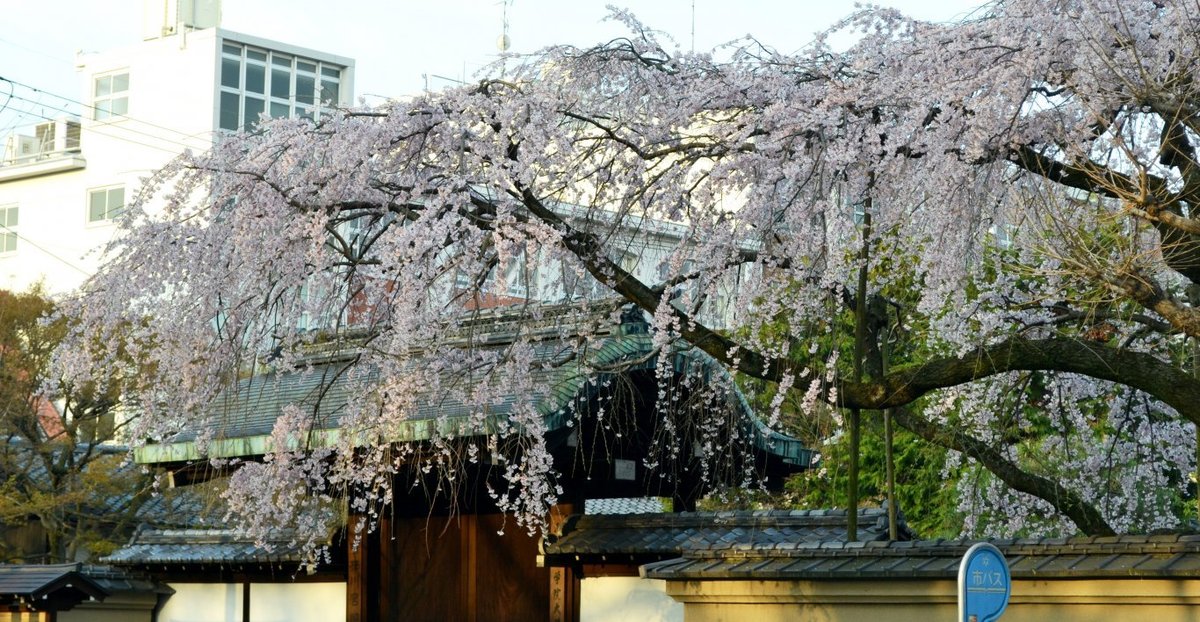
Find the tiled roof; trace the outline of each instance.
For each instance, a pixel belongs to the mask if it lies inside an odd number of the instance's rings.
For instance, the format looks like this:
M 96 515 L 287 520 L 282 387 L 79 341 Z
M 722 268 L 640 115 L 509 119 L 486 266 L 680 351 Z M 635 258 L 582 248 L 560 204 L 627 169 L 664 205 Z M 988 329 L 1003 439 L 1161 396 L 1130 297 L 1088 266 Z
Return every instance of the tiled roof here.
M 975 540 L 933 540 L 901 542 L 762 542 L 737 545 L 720 549 L 709 547 L 687 548 L 681 558 L 652 563 L 642 567 L 646 577 L 661 579 L 847 579 L 912 578 L 950 579 L 956 577 L 962 557 Z M 1173 535 L 987 540 L 1005 553 L 1013 579 L 1125 577 L 1200 577 L 1200 535 Z
M 34 603 L 40 608 L 57 610 L 66 609 L 87 598 L 103 599 L 109 594 L 94 581 L 81 573 L 81 564 L 33 565 L 14 565 L 2 564 L 0 568 L 0 606 L 19 602 Z
M 125 446 L 107 443 L 70 443 L 44 442 L 32 443 L 24 438 L 15 436 L 6 436 L 0 443 L 0 452 L 13 468 L 24 474 L 31 480 L 50 480 L 50 475 L 46 469 L 46 458 L 38 452 L 46 452 L 56 460 L 65 460 L 67 451 L 73 452 L 73 461 L 77 463 L 103 456 L 128 454 L 129 448 Z M 120 469 L 134 469 L 139 468 L 131 465 L 120 465 Z
M 571 517 L 564 525 L 561 536 L 546 546 L 546 557 L 567 561 L 577 557 L 598 556 L 674 557 L 692 551 L 725 551 L 748 547 L 755 549 L 813 544 L 846 539 L 846 510 L 764 510 L 760 511 L 693 512 L 667 514 L 611 515 L 583 515 Z M 859 537 L 868 540 L 886 539 L 888 535 L 887 511 L 883 509 L 865 508 L 859 510 Z M 912 537 L 907 527 L 901 522 L 900 537 Z
M 218 477 L 189 484 L 170 487 L 163 487 L 139 506 L 136 516 L 138 522 L 160 528 L 191 528 L 204 529 L 225 526 L 227 522 L 224 517 L 230 512 L 222 493 L 227 489 L 229 477 Z
M 257 546 L 254 540 L 227 529 L 159 529 L 142 526 L 135 534 L 130 543 L 101 560 L 116 565 L 173 564 L 249 564 L 298 563 L 302 562 L 301 548 L 290 530 L 281 530 L 274 533 L 265 548 Z

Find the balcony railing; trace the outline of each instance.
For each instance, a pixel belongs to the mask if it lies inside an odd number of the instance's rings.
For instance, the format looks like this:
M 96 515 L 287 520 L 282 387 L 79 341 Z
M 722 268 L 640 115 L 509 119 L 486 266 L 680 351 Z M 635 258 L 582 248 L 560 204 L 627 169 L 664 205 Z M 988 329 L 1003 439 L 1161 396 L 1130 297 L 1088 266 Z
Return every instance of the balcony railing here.
M 82 169 L 87 165 L 81 153 L 81 125 L 78 118 L 62 118 L 19 128 L 4 139 L 4 150 L 0 157 L 0 182 Z
M 81 124 L 77 118 L 62 118 L 19 128 L 5 139 L 3 158 L 0 162 L 0 166 L 9 166 L 35 163 L 41 161 L 79 154 L 81 145 Z

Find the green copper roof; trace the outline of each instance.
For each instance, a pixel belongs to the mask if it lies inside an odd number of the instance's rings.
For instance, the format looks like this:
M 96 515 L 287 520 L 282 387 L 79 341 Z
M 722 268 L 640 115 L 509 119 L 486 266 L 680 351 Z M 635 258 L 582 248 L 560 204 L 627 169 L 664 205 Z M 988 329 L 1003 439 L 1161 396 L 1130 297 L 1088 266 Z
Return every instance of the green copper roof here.
M 287 405 L 294 404 L 315 413 L 315 425 L 308 438 L 308 448 L 332 447 L 342 442 L 344 434 L 356 434 L 339 426 L 340 417 L 352 399 L 364 399 L 342 372 L 343 362 L 315 366 L 310 370 L 284 374 L 266 374 L 243 380 L 214 406 L 220 431 L 207 444 L 207 452 L 202 454 L 193 433 L 182 434 L 175 442 L 146 445 L 134 450 L 138 463 L 162 463 L 260 455 L 276 449 L 270 435 L 275 422 Z M 573 363 L 539 368 L 534 386 L 543 388 L 533 399 L 549 430 L 559 430 L 569 425 L 575 416 L 572 405 L 612 374 L 587 373 L 594 369 L 653 370 L 653 342 L 644 323 L 625 323 Z M 500 433 L 518 396 L 511 395 L 490 405 L 486 417 L 475 417 L 466 405 L 447 399 L 426 399 L 412 418 L 390 429 L 384 440 L 391 442 L 422 441 L 437 437 L 460 437 Z M 741 392 L 733 388 L 735 407 L 743 413 L 756 447 L 794 466 L 807 467 L 813 454 L 797 440 L 769 429 L 754 414 Z M 673 354 L 676 369 L 691 368 L 710 378 L 717 376 L 734 387 L 725 370 L 701 351 L 689 347 Z M 559 339 L 546 339 L 535 344 L 536 361 L 553 362 L 571 349 Z M 365 435 L 354 444 L 370 443 Z

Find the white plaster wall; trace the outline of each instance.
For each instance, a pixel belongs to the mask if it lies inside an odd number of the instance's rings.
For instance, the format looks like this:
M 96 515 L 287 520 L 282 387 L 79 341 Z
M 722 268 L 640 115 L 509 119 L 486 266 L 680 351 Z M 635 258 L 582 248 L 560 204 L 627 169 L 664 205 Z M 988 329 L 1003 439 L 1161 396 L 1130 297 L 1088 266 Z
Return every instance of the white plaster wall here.
M 326 622 L 344 621 L 346 616 L 346 583 L 276 583 L 272 584 L 251 584 L 251 622 L 299 622 L 303 621 Z
M 629 577 L 597 577 L 582 579 L 580 597 L 580 622 L 681 622 L 685 619 L 683 605 L 665 594 L 666 581 Z
M 348 65 L 339 91 L 344 105 L 353 102 L 353 60 L 217 29 L 207 29 L 143 42 L 102 53 L 81 55 L 78 59 L 79 91 L 68 96 L 90 105 L 95 75 L 129 71 L 129 112 L 125 118 L 93 121 L 90 108 L 83 109 L 80 143 L 85 169 L 0 182 L 0 206 L 19 206 L 18 247 L 15 253 L 0 254 L 0 288 L 22 290 L 41 279 L 52 294 L 73 290 L 98 268 L 97 250 L 112 238 L 116 227 L 109 223 L 87 223 L 88 189 L 124 184 L 127 204 L 135 197 L 144 180 L 184 150 L 203 151 L 210 147 L 217 127 L 217 83 L 221 40 L 226 38 Z M 20 133 L 32 133 L 32 128 L 19 128 Z
M 159 622 L 240 622 L 242 607 L 242 586 L 238 584 L 209 583 L 205 584 L 171 583 L 170 587 L 176 592 L 169 597 L 159 615 Z
M 335 622 L 346 619 L 346 583 L 253 583 L 250 588 L 251 622 Z M 167 601 L 158 618 L 159 622 L 242 622 L 242 584 L 169 583 L 176 592 Z

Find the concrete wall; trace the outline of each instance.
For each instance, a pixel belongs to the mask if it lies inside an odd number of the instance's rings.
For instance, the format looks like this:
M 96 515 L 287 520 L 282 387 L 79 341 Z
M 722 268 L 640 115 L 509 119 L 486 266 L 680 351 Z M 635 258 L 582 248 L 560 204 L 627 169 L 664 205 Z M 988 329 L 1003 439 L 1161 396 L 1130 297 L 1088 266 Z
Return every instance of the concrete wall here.
M 684 606 L 670 597 L 666 592 L 666 581 L 643 579 L 636 577 L 596 577 L 583 579 L 580 583 L 580 622 L 682 622 L 684 618 Z
M 956 583 L 948 580 L 926 581 L 671 581 L 666 592 L 683 603 L 686 622 L 710 622 L 740 620 L 759 622 L 779 622 L 799 620 L 811 622 L 929 622 L 936 620 L 954 620 L 957 614 Z M 1010 604 L 1001 619 L 1025 622 L 1091 622 L 1097 620 L 1151 620 L 1155 622 L 1194 622 L 1200 619 L 1200 581 L 1180 579 L 1151 579 L 1065 580 L 1014 581 Z
M 346 583 L 253 583 L 250 590 L 251 610 L 251 622 L 321 622 L 345 620 L 346 610 Z M 158 618 L 159 622 L 242 622 L 242 585 L 230 583 L 171 583 L 170 587 L 177 591 L 168 600 Z

